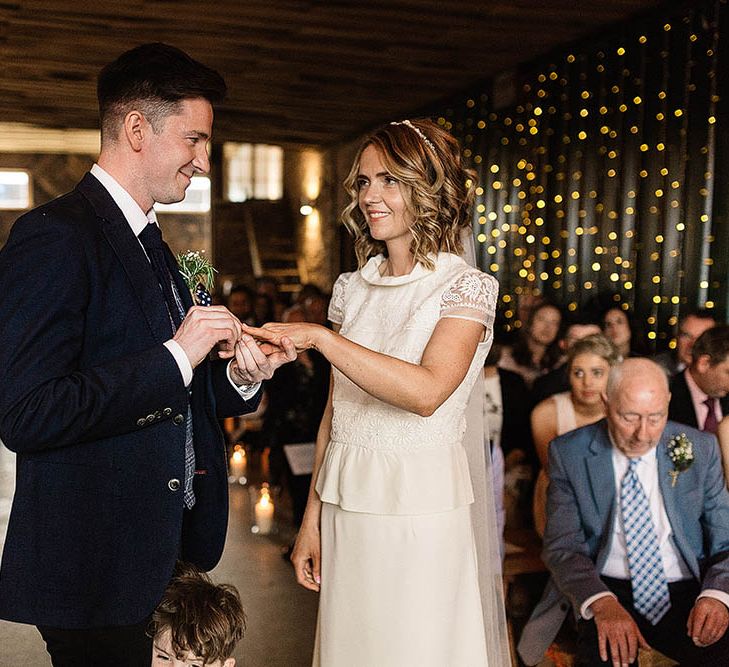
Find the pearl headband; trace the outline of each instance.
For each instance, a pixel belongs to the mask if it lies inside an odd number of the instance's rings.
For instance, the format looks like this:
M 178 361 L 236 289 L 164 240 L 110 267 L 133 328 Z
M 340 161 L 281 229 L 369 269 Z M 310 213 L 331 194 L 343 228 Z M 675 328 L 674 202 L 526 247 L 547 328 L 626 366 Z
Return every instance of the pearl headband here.
M 417 134 L 430 149 L 435 153 L 436 151 L 434 144 L 430 141 L 424 133 L 416 126 L 412 124 L 410 120 L 407 119 L 402 121 L 396 122 L 391 122 L 390 125 L 404 125 L 414 130 Z

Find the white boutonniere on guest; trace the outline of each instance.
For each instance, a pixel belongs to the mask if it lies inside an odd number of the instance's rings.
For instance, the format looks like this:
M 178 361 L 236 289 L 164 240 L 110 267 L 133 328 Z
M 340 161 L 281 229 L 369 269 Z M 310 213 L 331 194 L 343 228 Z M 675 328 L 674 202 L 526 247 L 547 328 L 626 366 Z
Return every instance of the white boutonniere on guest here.
M 189 250 L 184 253 L 178 254 L 176 258 L 180 272 L 192 296 L 194 304 L 202 306 L 208 306 L 212 305 L 211 291 L 214 285 L 214 275 L 217 271 L 207 257 L 203 255 L 204 251 L 195 251 Z
M 694 461 L 693 445 L 684 432 L 673 436 L 668 443 L 668 452 L 674 469 L 669 472 L 671 479 L 671 487 L 675 486 L 680 473 L 690 468 Z

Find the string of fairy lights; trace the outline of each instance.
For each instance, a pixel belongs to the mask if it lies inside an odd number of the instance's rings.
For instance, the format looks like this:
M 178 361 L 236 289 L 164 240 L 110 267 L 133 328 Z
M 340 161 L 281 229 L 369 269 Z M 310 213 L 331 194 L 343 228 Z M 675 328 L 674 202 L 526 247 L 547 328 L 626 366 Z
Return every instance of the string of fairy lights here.
M 715 265 L 712 257 L 716 111 L 719 100 L 718 76 L 719 16 L 726 6 L 719 0 L 666 19 L 659 17 L 614 35 L 527 66 L 515 85 L 515 99 L 503 109 L 491 90 L 473 90 L 436 114 L 438 121 L 460 139 L 466 161 L 480 174 L 473 220 L 480 266 L 499 277 L 502 311 L 507 331 L 521 326 L 516 302 L 525 295 L 547 294 L 571 311 L 596 303 L 600 294 L 635 312 L 654 345 L 675 347 L 675 327 L 682 308 L 698 307 L 715 308 L 717 296 L 726 291 L 726 272 Z

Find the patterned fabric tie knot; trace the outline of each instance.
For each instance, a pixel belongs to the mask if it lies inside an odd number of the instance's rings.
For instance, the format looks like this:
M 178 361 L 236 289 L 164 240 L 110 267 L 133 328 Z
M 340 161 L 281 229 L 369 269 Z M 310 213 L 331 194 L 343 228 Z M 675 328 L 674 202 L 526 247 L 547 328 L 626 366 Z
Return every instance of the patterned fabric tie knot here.
M 640 458 L 630 459 L 628 468 L 621 483 L 620 503 L 633 595 L 634 608 L 654 626 L 658 623 L 671 606 L 668 585 L 663 565 L 658 541 L 651 515 L 649 503 L 636 471 Z

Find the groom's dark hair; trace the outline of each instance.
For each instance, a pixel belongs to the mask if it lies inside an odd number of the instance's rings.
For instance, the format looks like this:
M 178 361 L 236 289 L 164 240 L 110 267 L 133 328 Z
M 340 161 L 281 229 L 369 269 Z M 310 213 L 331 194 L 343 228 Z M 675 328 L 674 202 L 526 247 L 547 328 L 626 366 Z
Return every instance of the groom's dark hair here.
M 121 122 L 127 113 L 135 108 L 144 114 L 155 132 L 159 131 L 163 118 L 178 111 L 181 100 L 202 98 L 214 105 L 224 100 L 227 89 L 224 79 L 218 72 L 195 60 L 178 48 L 162 43 L 149 43 L 134 48 L 124 53 L 103 68 L 98 76 L 97 89 L 102 136 L 102 142 L 116 139 Z

